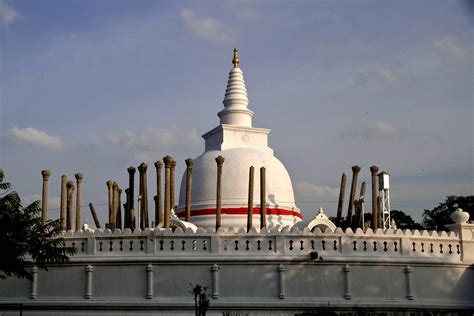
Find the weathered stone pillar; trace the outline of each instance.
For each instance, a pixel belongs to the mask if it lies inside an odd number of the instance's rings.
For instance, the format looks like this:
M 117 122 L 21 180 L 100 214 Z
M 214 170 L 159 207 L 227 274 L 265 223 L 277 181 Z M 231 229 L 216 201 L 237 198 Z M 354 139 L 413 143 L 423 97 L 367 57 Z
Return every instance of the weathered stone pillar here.
M 187 222 L 191 222 L 191 193 L 192 187 L 192 170 L 194 161 L 190 158 L 189 158 L 185 160 L 185 162 L 187 167 L 186 170 L 186 199 L 185 203 L 186 215 L 186 220 Z
M 81 208 L 82 192 L 83 174 L 79 173 L 76 173 L 75 175 L 77 187 L 76 196 L 76 221 L 75 230 L 78 231 L 81 229 Z
M 41 173 L 43 178 L 42 197 L 42 211 L 41 224 L 45 226 L 47 219 L 47 214 L 48 194 L 48 180 L 51 173 L 49 170 L 42 170 Z
M 61 179 L 61 183 L 60 212 L 60 224 L 61 230 L 66 230 L 66 215 L 67 195 L 67 189 L 66 187 L 67 179 L 66 175 L 62 175 Z
M 138 168 L 140 175 L 140 193 L 141 197 L 140 214 L 141 212 L 140 219 L 140 228 L 143 229 L 147 227 L 149 227 L 148 208 L 147 182 L 147 175 L 146 177 L 147 167 L 148 167 L 146 163 L 142 162 Z
M 31 284 L 30 300 L 31 299 L 36 299 L 37 295 L 38 276 L 38 268 L 37 266 L 33 266 L 31 270 L 32 279 Z
M 247 232 L 249 232 L 249 231 L 253 225 L 253 203 L 254 183 L 254 168 L 252 165 L 249 169 L 249 180 L 248 201 L 247 222 Z
M 220 226 L 221 228 L 221 187 L 222 171 L 222 167 L 225 160 L 222 156 L 218 156 L 215 160 L 217 164 L 217 173 L 216 194 L 216 232 Z
M 285 281 L 284 274 L 285 268 L 283 264 L 279 264 L 279 265 L 277 269 L 279 276 L 279 291 L 278 298 L 280 299 L 284 299 L 285 297 L 285 284 L 284 279 Z
M 109 180 L 105 183 L 107 184 L 108 192 L 108 224 L 110 227 L 110 224 L 114 221 L 112 217 L 113 209 L 113 181 L 111 180 Z
M 409 265 L 406 265 L 406 266 L 404 270 L 406 277 L 406 298 L 409 300 L 414 300 L 413 290 L 412 289 L 412 285 L 411 274 L 413 270 L 412 269 Z
M 153 274 L 154 268 L 152 264 L 148 264 L 146 269 L 147 273 L 147 293 L 146 298 L 148 299 L 152 299 L 154 295 L 154 289 L 153 285 L 154 281 L 154 277 Z
M 261 167 L 260 170 L 260 228 L 266 227 L 267 226 L 266 215 L 266 176 L 265 167 Z
M 74 182 L 72 181 L 67 181 L 66 188 L 67 186 L 67 207 L 66 230 L 71 230 L 72 228 L 73 208 L 73 200 L 74 186 Z
M 121 190 L 119 186 L 117 196 L 118 201 L 116 217 L 116 228 L 122 229 L 122 207 L 121 198 L 122 188 Z
M 377 175 L 380 169 L 376 166 L 374 165 L 370 167 L 370 168 L 372 180 L 372 217 L 371 226 L 374 231 L 378 228 L 378 216 L 379 218 L 378 206 L 377 195 L 378 197 L 377 188 Z
M 124 205 L 124 229 L 129 228 L 131 228 L 130 221 L 130 211 L 129 206 L 130 198 L 129 194 L 130 192 L 129 188 L 126 188 L 125 191 L 125 197 L 126 201 Z
M 112 190 L 112 209 L 111 220 L 109 223 L 109 229 L 114 230 L 117 226 L 117 222 L 116 222 L 118 210 L 118 193 L 119 187 L 118 183 L 114 181 L 113 183 Z
M 354 165 L 352 168 L 353 174 L 351 187 L 349 204 L 348 209 L 346 222 L 348 227 L 351 227 L 354 204 L 354 200 L 356 192 L 357 186 L 358 175 L 361 169 L 358 165 Z
M 213 279 L 212 299 L 218 299 L 219 297 L 219 277 L 218 275 L 219 267 L 217 264 L 213 264 L 212 268 L 211 268 Z
M 132 218 L 131 213 L 132 215 L 132 210 L 134 210 L 134 177 L 136 170 L 133 166 L 130 166 L 127 170 L 129 174 L 129 185 L 128 189 L 129 191 L 127 194 L 127 212 L 128 222 L 129 228 L 134 229 L 135 225 L 134 220 L 132 223 Z
M 175 210 L 175 173 L 176 161 L 173 159 L 171 163 L 170 174 L 170 209 Z
M 95 224 L 96 228 L 101 228 L 100 223 L 98 219 L 96 211 L 94 205 L 91 203 L 89 203 L 89 207 Z
M 336 225 L 339 226 L 342 224 L 342 212 L 344 199 L 345 193 L 346 181 L 346 177 L 345 173 L 343 173 L 341 179 L 340 191 L 339 196 L 338 204 L 336 221 Z
M 161 223 L 163 222 L 163 209 L 162 188 L 162 181 L 161 176 L 163 164 L 161 161 L 157 161 L 154 163 L 156 170 L 157 189 L 157 193 L 154 198 L 155 202 L 155 226 L 157 226 Z
M 169 229 L 170 225 L 170 221 L 171 217 L 170 210 L 170 170 L 172 158 L 169 156 L 165 156 L 163 160 L 165 167 L 165 184 L 164 205 L 164 227 Z
M 346 264 L 343 269 L 343 271 L 345 275 L 345 291 L 344 298 L 347 300 L 351 300 L 352 297 L 351 292 L 351 285 L 350 272 L 351 270 L 349 265 L 347 264 Z

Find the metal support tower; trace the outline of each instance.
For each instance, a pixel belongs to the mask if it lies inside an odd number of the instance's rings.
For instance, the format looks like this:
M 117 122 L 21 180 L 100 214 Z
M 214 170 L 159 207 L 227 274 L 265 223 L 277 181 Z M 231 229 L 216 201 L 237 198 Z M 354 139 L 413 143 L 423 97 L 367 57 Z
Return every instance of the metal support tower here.
M 378 174 L 379 186 L 379 194 L 381 198 L 380 201 L 379 209 L 382 216 L 382 227 L 384 230 L 389 229 L 391 224 L 390 215 L 390 203 L 389 182 L 390 173 L 383 171 Z

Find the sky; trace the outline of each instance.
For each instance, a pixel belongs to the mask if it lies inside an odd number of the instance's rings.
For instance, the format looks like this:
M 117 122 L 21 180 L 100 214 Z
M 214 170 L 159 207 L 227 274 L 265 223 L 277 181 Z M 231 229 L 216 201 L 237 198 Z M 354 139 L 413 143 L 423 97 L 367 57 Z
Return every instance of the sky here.
M 25 204 L 41 197 L 42 169 L 52 170 L 49 186 L 50 218 L 59 218 L 60 177 L 64 174 L 71 180 L 78 171 L 84 174 L 83 205 L 94 202 L 104 223 L 107 209 L 107 179 L 117 180 L 125 189 L 128 179 L 127 167 L 145 161 L 149 166 L 149 191 L 154 192 L 153 162 L 169 154 L 178 161 L 177 181 L 185 168 L 184 159 L 201 154 L 205 146 L 201 135 L 218 125 L 217 112 L 221 110 L 234 46 L 239 47 L 240 67 L 244 73 L 255 127 L 272 128 L 269 142 L 276 155 L 285 165 L 292 179 L 297 204 L 308 221 L 321 206 L 331 217 L 336 214 L 341 173 L 348 175 L 346 191 L 348 196 L 352 165 L 359 164 L 362 168 L 359 178 L 370 186 L 370 166 L 375 164 L 390 174 L 391 208 L 408 212 L 418 221 L 424 209 L 432 209 L 451 195 L 470 195 L 474 193 L 473 33 L 474 5 L 468 1 L 439 0 L 359 1 L 244 1 L 56 0 L 0 0 L 0 166 Z

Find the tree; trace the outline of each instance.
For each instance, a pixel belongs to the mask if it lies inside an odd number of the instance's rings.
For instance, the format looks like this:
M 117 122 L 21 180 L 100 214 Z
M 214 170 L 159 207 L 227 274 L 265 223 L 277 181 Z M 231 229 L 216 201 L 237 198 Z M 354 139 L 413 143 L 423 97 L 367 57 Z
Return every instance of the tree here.
M 68 255 L 75 255 L 75 249 L 70 247 L 65 247 L 64 239 L 59 237 L 60 229 L 60 225 L 59 220 L 48 220 L 45 225 L 41 225 L 40 208 L 40 204 L 38 200 L 25 207 L 21 206 L 21 200 L 18 194 L 14 191 L 10 191 L 11 184 L 4 181 L 4 172 L 0 168 L 0 248 L 2 255 L 0 262 L 0 279 L 13 275 L 20 278 L 25 278 L 32 279 L 31 273 L 27 270 L 28 264 L 32 262 L 39 267 L 46 269 L 48 264 L 59 263 L 65 263 L 69 261 Z
M 474 219 L 474 195 L 469 196 L 448 196 L 445 202 L 440 204 L 436 207 L 431 210 L 425 209 L 423 215 L 423 225 L 425 229 L 434 230 L 447 230 L 445 225 L 453 223 L 449 215 L 458 208 L 462 208 L 466 212 L 470 213 L 470 219 Z
M 422 230 L 424 228 L 421 224 L 414 221 L 411 216 L 402 211 L 396 210 L 392 210 L 390 213 L 390 218 L 395 221 L 395 223 L 398 229 Z
M 194 295 L 195 309 L 195 315 L 198 316 L 205 316 L 209 307 L 209 299 L 207 295 L 207 287 L 204 287 L 198 284 L 194 285 L 194 287 L 191 283 L 190 285 L 193 289 L 189 292 Z

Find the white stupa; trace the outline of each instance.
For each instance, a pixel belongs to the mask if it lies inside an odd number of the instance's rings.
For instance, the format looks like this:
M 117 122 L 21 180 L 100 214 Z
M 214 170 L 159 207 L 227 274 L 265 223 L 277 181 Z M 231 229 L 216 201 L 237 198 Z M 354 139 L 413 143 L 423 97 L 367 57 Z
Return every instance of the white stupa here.
M 247 223 L 249 180 L 249 169 L 252 165 L 255 169 L 254 190 L 253 226 L 260 227 L 260 174 L 260 167 L 266 167 L 266 189 L 267 227 L 293 225 L 302 219 L 300 211 L 295 205 L 293 189 L 290 177 L 284 165 L 273 155 L 273 151 L 268 145 L 268 139 L 269 129 L 258 128 L 252 127 L 252 119 L 254 112 L 248 109 L 248 99 L 242 70 L 238 67 L 239 61 L 236 48 L 234 49 L 233 68 L 230 72 L 224 100 L 224 109 L 218 113 L 220 120 L 220 125 L 201 136 L 205 139 L 205 152 L 194 160 L 192 179 L 191 212 L 191 222 L 200 227 L 215 227 L 217 166 L 215 159 L 219 155 L 225 158 L 223 167 L 221 192 L 222 206 L 222 227 L 246 227 Z M 185 199 L 186 173 L 182 179 L 177 214 L 181 219 L 185 219 Z

